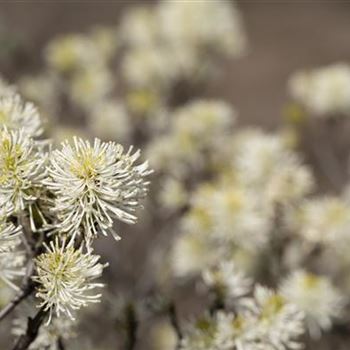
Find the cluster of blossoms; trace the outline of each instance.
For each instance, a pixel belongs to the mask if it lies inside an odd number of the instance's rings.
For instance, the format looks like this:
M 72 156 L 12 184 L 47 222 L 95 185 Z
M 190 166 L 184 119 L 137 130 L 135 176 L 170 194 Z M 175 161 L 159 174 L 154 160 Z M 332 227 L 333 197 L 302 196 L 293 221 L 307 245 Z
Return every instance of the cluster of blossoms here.
M 122 63 L 126 81 L 137 90 L 155 90 L 162 91 L 170 89 L 173 84 L 182 79 L 195 81 L 200 80 L 207 76 L 214 67 L 212 60 L 212 55 L 235 57 L 240 56 L 246 48 L 246 40 L 239 11 L 231 4 L 221 0 L 216 2 L 202 0 L 196 2 L 170 1 L 164 0 L 153 8 L 145 7 L 139 7 L 132 10 L 126 15 L 122 23 L 121 34 L 121 39 L 130 49 L 124 57 Z M 173 68 L 168 69 L 169 65 Z
M 276 215 L 280 215 L 279 220 L 287 222 L 287 216 L 313 187 L 313 178 L 308 167 L 302 164 L 299 156 L 290 148 L 282 135 L 270 135 L 254 130 L 248 130 L 238 133 L 232 146 L 234 150 L 231 164 L 227 162 L 221 166 L 216 179 L 210 183 L 204 183 L 196 189 L 190 200 L 190 209 L 182 218 L 181 229 L 183 233 L 175 243 L 173 256 L 174 270 L 177 275 L 185 275 L 211 263 L 225 256 L 229 256 L 242 249 L 250 254 L 255 254 L 264 249 L 270 240 L 276 223 Z M 279 207 L 285 208 L 286 212 L 285 218 L 277 212 Z
M 350 65 L 343 63 L 339 63 L 308 71 L 296 72 L 290 79 L 289 84 L 290 95 L 310 113 L 318 117 L 329 117 L 341 115 L 349 116 L 350 110 Z
M 158 3 L 129 8 L 118 26 L 96 28 L 83 34 L 69 34 L 55 38 L 47 45 L 44 57 L 46 64 L 40 75 L 24 77 L 19 83 L 19 90 L 0 79 L 0 304 L 9 299 L 7 286 L 19 293 L 33 289 L 35 305 L 45 316 L 46 322 L 30 345 L 31 350 L 61 350 L 63 341 L 75 335 L 72 329 L 81 308 L 100 301 L 102 284 L 99 280 L 106 266 L 93 249 L 95 238 L 109 235 L 120 240 L 115 222 L 134 224 L 137 219 L 137 211 L 147 193 L 150 170 L 147 162 L 140 162 L 140 152 L 131 147 L 124 148 L 114 140 L 144 148 L 157 174 L 150 204 L 150 214 L 144 230 L 151 257 L 141 255 L 142 272 L 126 291 L 125 310 L 111 297 L 109 311 L 118 322 L 126 313 L 122 331 L 135 338 L 140 335 L 136 328 L 144 317 L 149 337 L 143 347 L 162 350 L 292 350 L 302 348 L 300 336 L 312 341 L 343 322 L 350 290 L 348 249 L 350 226 L 349 194 L 319 195 L 317 179 L 306 157 L 302 156 L 301 129 L 266 132 L 256 128 L 238 128 L 236 107 L 214 97 L 200 98 L 203 87 L 219 69 L 221 59 L 237 58 L 245 52 L 247 44 L 240 12 L 233 2 L 222 0 L 175 1 L 163 0 Z M 337 64 L 317 70 L 297 73 L 289 82 L 289 89 L 299 112 L 324 117 L 350 114 L 350 68 L 345 64 Z M 182 323 L 182 314 L 176 310 L 178 294 L 184 304 L 198 295 L 206 300 L 199 310 L 204 316 L 193 322 Z M 57 126 L 53 118 L 66 113 L 85 121 L 85 130 Z M 29 323 L 23 317 L 14 321 L 13 335 L 26 337 Z M 126 272 L 141 272 L 128 256 Z M 130 295 L 141 295 L 141 305 Z M 155 292 L 157 302 L 149 307 Z M 134 338 L 125 347 L 132 349 Z M 101 138 L 91 141 L 91 133 Z M 197 302 L 187 312 L 197 310 Z M 36 103 L 25 102 L 22 95 Z M 55 141 L 43 139 L 51 135 Z
M 55 329 L 64 327 L 65 322 L 61 323 L 61 317 L 67 317 L 74 321 L 77 310 L 91 303 L 99 302 L 102 294 L 94 290 L 104 285 L 94 281 L 100 277 L 106 264 L 99 263 L 100 256 L 93 254 L 92 245 L 94 238 L 111 232 L 116 238 L 120 238 L 113 230 L 113 225 L 116 219 L 128 223 L 136 223 L 136 209 L 140 207 L 140 201 L 147 193 L 148 182 L 146 178 L 150 173 L 147 162 L 139 164 L 140 151 L 134 152 L 131 146 L 126 153 L 122 146 L 113 142 L 106 143 L 96 138 L 93 144 L 80 138 L 74 138 L 73 143 L 63 142 L 58 150 L 53 150 L 50 146 L 50 140 L 39 139 L 43 132 L 43 127 L 37 108 L 31 103 L 24 102 L 15 92 L 11 93 L 5 88 L 3 94 L 0 90 L 0 268 L 0 278 L 18 292 L 17 280 L 26 273 L 26 283 L 33 284 L 37 307 L 48 316 L 47 323 L 49 328 L 42 331 L 43 335 L 38 337 L 32 348 L 41 349 L 55 343 L 60 331 Z M 18 336 L 26 331 L 15 332 Z M 34 269 L 29 268 L 34 262 Z
M 216 292 L 221 289 L 220 298 L 231 300 L 230 306 L 222 310 L 217 310 L 211 315 L 206 315 L 189 326 L 179 348 L 185 350 L 204 349 L 220 350 L 267 349 L 298 349 L 302 347 L 298 340 L 304 331 L 304 313 L 282 295 L 257 284 L 252 290 L 249 280 L 236 270 L 231 262 L 221 264 L 215 271 L 207 271 L 204 276 L 204 280 L 210 287 L 214 287 Z

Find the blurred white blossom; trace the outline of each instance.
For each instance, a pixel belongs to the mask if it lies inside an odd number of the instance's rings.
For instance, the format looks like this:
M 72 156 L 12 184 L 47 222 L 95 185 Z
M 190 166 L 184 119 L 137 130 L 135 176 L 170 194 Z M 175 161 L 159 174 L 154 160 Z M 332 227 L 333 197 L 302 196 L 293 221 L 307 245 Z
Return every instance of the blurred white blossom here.
M 329 330 L 331 327 L 334 319 L 339 318 L 341 315 L 345 305 L 345 300 L 339 291 L 335 288 L 327 277 L 318 276 L 302 270 L 296 270 L 282 282 L 280 289 L 281 294 L 289 301 L 294 304 L 305 313 L 305 319 L 308 330 L 313 338 L 319 338 L 322 330 Z

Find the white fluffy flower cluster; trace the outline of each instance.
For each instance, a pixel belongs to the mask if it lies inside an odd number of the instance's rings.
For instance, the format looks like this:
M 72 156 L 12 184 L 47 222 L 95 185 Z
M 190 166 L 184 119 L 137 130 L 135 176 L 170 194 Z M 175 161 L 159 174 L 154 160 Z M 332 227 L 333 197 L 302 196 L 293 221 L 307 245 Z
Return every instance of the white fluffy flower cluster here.
M 92 147 L 89 142 L 75 137 L 73 145 L 63 142 L 61 150 L 56 150 L 52 152 L 48 169 L 49 177 L 45 183 L 55 196 L 53 211 L 57 214 L 59 222 L 57 224 L 60 231 L 69 233 L 74 236 L 81 233 L 89 241 L 100 233 L 106 235 L 109 231 L 118 239 L 112 228 L 114 217 L 126 223 L 133 223 L 137 220 L 134 212 L 139 206 L 139 202 L 146 194 L 148 182 L 144 179 L 150 172 L 147 162 L 138 165 L 134 164 L 140 156 L 140 151 L 132 153 L 132 147 L 125 154 L 122 146 L 112 142 L 104 143 L 96 139 Z
M 304 198 L 312 190 L 313 180 L 310 170 L 301 161 L 296 153 L 286 145 L 282 136 L 266 134 L 255 130 L 238 132 L 232 148 L 231 163 L 222 164 L 218 173 L 218 178 L 208 183 L 201 184 L 192 195 L 190 201 L 190 208 L 181 220 L 180 229 L 182 233 L 176 241 L 173 248 L 172 262 L 175 274 L 179 276 L 187 276 L 197 272 L 226 256 L 230 257 L 238 250 L 243 250 L 253 254 L 263 250 L 269 242 L 276 224 L 276 208 L 282 206 L 285 213 L 278 218 L 283 225 L 287 224 L 288 214 L 295 212 L 291 209 L 298 207 Z
M 290 213 L 289 224 L 292 229 L 305 240 L 313 244 L 321 244 L 327 246 L 333 247 L 340 251 L 344 251 L 348 245 L 345 243 L 350 241 L 350 205 L 344 200 L 339 197 L 331 196 L 327 196 L 318 198 L 317 197 L 303 201 L 303 203 L 294 211 Z
M 196 79 L 211 70 L 210 54 L 214 54 L 235 57 L 241 55 L 247 45 L 240 14 L 234 4 L 223 1 L 209 1 L 201 0 L 196 2 L 186 1 L 163 1 L 153 8 L 143 7 L 137 7 L 129 11 L 122 22 L 121 29 L 121 36 L 126 45 L 131 48 L 123 58 L 123 69 L 125 77 L 129 84 L 137 88 L 148 88 L 160 90 L 166 89 L 179 80 L 191 77 Z
M 240 299 L 245 296 L 249 293 L 251 289 L 252 281 L 241 273 L 236 267 L 233 261 L 227 260 L 229 261 L 221 261 L 218 265 L 204 271 L 202 275 L 204 283 L 209 289 L 214 291 L 222 300 L 226 301 L 230 305 L 234 305 L 238 302 L 239 303 Z
M 134 152 L 131 146 L 126 153 L 121 145 L 112 142 L 106 143 L 96 139 L 93 145 L 79 138 L 74 138 L 73 146 L 66 141 L 62 145 L 62 149 L 46 152 L 45 146 L 49 141 L 42 142 L 37 139 L 43 132 L 42 123 L 36 107 L 30 103 L 23 102 L 19 95 L 0 92 L 0 278 L 14 289 L 18 289 L 13 280 L 24 274 L 25 253 L 18 248 L 22 240 L 29 246 L 29 239 L 40 239 L 45 232 L 45 251 L 35 258 L 34 278 L 36 289 L 36 297 L 41 299 L 40 307 L 50 315 L 49 319 L 63 315 L 73 318 L 75 311 L 91 302 L 98 302 L 101 296 L 93 291 L 102 284 L 92 282 L 101 275 L 104 265 L 98 263 L 99 256 L 92 254 L 91 242 L 93 238 L 102 233 L 113 232 L 113 221 L 116 219 L 133 224 L 136 220 L 135 210 L 140 206 L 140 200 L 146 195 L 148 182 L 145 178 L 150 172 L 147 162 L 137 164 L 140 152 Z M 16 222 L 27 225 L 25 235 Z M 83 240 L 74 240 L 79 234 Z M 33 254 L 36 250 L 32 247 Z
M 350 66 L 345 63 L 339 63 L 308 71 L 296 72 L 290 79 L 289 84 L 289 89 L 290 93 L 295 100 L 307 109 L 312 114 L 319 117 L 330 117 L 340 115 L 350 115 Z
M 267 288 L 258 285 L 254 289 L 252 297 L 243 298 L 239 312 L 218 311 L 214 316 L 208 316 L 204 317 L 188 327 L 187 332 L 181 342 L 180 349 L 185 350 L 240 350 L 249 349 L 253 350 L 268 349 L 275 349 L 282 350 L 303 348 L 297 339 L 304 333 L 303 320 L 303 313 L 290 303 L 282 296 Z
M 305 165 L 303 165 L 299 155 L 288 145 L 287 141 L 282 134 L 271 134 L 252 129 L 243 131 L 236 135 L 235 148 L 232 166 L 237 175 L 238 181 L 251 189 L 256 193 L 260 193 L 262 197 L 272 204 L 277 203 L 283 204 L 302 199 L 306 195 L 310 193 L 314 185 L 314 180 L 310 169 Z
M 34 140 L 25 133 L 24 129 L 8 130 L 6 126 L 0 129 L 0 203 L 1 207 L 11 204 L 15 212 L 23 210 L 29 205 L 33 203 L 40 195 L 42 186 L 42 182 L 45 177 L 45 171 L 44 166 L 46 159 L 46 155 Z
M 295 305 L 304 312 L 305 316 L 306 326 L 312 338 L 319 338 L 322 330 L 326 331 L 330 329 L 333 323 L 334 319 L 340 318 L 344 309 L 345 303 L 345 298 L 327 277 L 317 275 L 301 270 L 296 270 L 282 282 L 280 289 L 280 293 L 289 301 Z
M 173 174 L 178 174 L 181 178 L 188 173 L 190 169 L 197 168 L 207 164 L 208 154 L 203 152 L 211 152 L 215 157 L 215 151 L 218 145 L 218 140 L 224 138 L 229 135 L 236 118 L 236 113 L 229 105 L 222 101 L 210 100 L 195 100 L 175 110 L 171 116 L 171 125 L 169 131 L 150 144 L 147 153 L 150 160 L 155 167 L 160 170 L 169 172 Z
M 82 248 L 76 249 L 72 246 L 68 246 L 65 241 L 61 242 L 57 239 L 46 246 L 46 252 L 38 256 L 35 261 L 37 275 L 33 278 L 39 285 L 35 296 L 43 301 L 39 305 L 49 312 L 49 323 L 53 314 L 57 316 L 66 315 L 74 320 L 74 312 L 89 303 L 94 303 L 99 302 L 101 295 L 94 292 L 94 289 L 104 286 L 102 284 L 93 282 L 93 280 L 101 276 L 104 265 L 98 262 L 100 257 L 91 253 L 91 251 L 84 253 Z
M 11 94 L 13 95 L 0 95 L 0 125 L 5 125 L 9 129 L 22 129 L 25 134 L 29 136 L 34 138 L 39 136 L 43 133 L 42 122 L 37 109 L 32 103 L 28 102 L 23 102 L 19 95 Z

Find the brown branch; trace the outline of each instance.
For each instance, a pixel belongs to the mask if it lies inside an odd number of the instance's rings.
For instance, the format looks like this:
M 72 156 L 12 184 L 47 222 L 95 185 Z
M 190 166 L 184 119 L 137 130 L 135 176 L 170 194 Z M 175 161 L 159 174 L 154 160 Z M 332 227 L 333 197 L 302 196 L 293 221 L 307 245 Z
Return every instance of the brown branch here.
M 59 337 L 57 341 L 57 346 L 58 350 L 65 350 L 65 347 L 62 337 Z
M 17 341 L 12 350 L 27 350 L 29 347 L 35 340 L 38 334 L 40 328 L 43 322 L 47 315 L 47 311 L 44 311 L 44 309 L 40 309 L 34 318 L 29 317 L 28 319 L 26 333 L 20 336 Z
M 28 263 L 25 276 L 23 280 L 21 289 L 19 293 L 15 296 L 13 300 L 0 311 L 0 322 L 8 315 L 24 300 L 30 295 L 31 295 L 34 290 L 34 282 L 32 281 L 32 277 L 34 270 L 34 263 L 31 259 Z
M 170 320 L 170 322 L 177 336 L 177 344 L 176 349 L 178 349 L 180 345 L 181 339 L 182 341 L 183 336 L 178 320 L 177 314 L 174 302 L 171 302 L 169 305 L 168 311 Z
M 136 315 L 134 306 L 130 303 L 126 306 L 125 311 L 126 335 L 126 338 L 125 349 L 129 350 L 133 350 L 136 344 L 137 336 L 138 323 Z

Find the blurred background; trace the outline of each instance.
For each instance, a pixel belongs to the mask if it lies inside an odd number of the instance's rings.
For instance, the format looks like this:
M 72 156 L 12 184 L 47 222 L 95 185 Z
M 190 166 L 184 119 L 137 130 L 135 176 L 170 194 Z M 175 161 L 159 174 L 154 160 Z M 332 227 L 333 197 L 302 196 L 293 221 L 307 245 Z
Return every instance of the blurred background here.
M 280 113 L 287 99 L 286 82 L 291 73 L 298 69 L 323 65 L 348 59 L 350 52 L 350 46 L 348 42 L 350 6 L 347 1 L 318 0 L 312 1 L 237 1 L 238 5 L 242 12 L 249 41 L 248 53 L 241 59 L 225 65 L 224 75 L 217 86 L 212 87 L 215 94 L 233 103 L 241 114 L 239 121 L 243 123 L 256 123 L 272 128 L 281 122 Z M 125 9 L 136 4 L 153 3 L 149 1 L 131 1 L 47 1 L 1 2 L 1 66 L 3 75 L 12 81 L 21 75 L 38 70 L 43 64 L 43 49 L 49 40 L 60 34 L 85 31 L 95 25 L 116 25 Z
M 218 60 L 215 73 L 205 76 L 205 88 L 198 78 L 200 88 L 177 81 L 172 88 L 173 97 L 167 96 L 160 104 L 162 108 L 136 112 L 136 116 L 131 123 L 133 129 L 126 137 L 124 133 L 114 139 L 126 145 L 135 144 L 150 155 L 149 145 L 170 127 L 167 120 L 168 109 L 174 109 L 192 100 L 192 95 L 204 99 L 221 99 L 233 108 L 237 126 L 259 126 L 265 131 L 277 131 L 285 125 L 287 119 L 300 112 L 293 109 L 287 83 L 293 73 L 339 62 L 348 62 L 350 58 L 350 1 L 287 1 L 223 1 L 239 10 L 247 43 L 243 54 Z M 69 88 L 62 81 L 71 79 L 71 72 L 63 71 L 57 83 L 57 76 L 49 72 L 53 67 L 48 48 L 55 39 L 72 34 L 88 34 L 95 28 L 108 28 L 107 32 L 100 31 L 101 44 L 105 38 L 108 52 L 109 42 L 114 35 L 122 53 L 127 51 L 123 36 L 117 32 L 129 12 L 140 5 L 151 9 L 158 5 L 157 1 L 0 1 L 0 74 L 8 83 L 18 85 L 21 93 L 38 104 L 47 120 L 49 134 L 59 141 L 76 133 L 91 139 L 95 134 L 104 139 L 110 139 L 101 130 L 101 125 L 87 117 L 93 109 L 77 92 L 78 107 L 67 98 Z M 156 169 L 148 199 L 136 225 L 129 227 L 123 224 L 116 225 L 123 238 L 118 244 L 111 237 L 96 241 L 96 250 L 110 265 L 103 275 L 107 285 L 102 305 L 89 309 L 82 319 L 77 338 L 67 341 L 66 349 L 106 350 L 127 348 L 123 340 L 133 319 L 132 309 L 136 308 L 145 322 L 138 327 L 135 349 L 170 350 L 175 336 L 168 323 L 163 325 L 164 315 L 149 316 L 151 311 L 162 297 L 157 289 L 159 283 L 166 292 L 174 284 L 165 282 L 167 271 L 159 271 L 153 266 L 167 265 L 166 257 L 172 241 L 182 229 L 176 225 L 192 204 L 191 200 L 170 210 L 163 209 L 163 201 L 158 202 L 158 185 L 163 188 L 164 174 L 171 173 L 178 180 L 183 173 L 176 174 L 173 168 L 162 168 L 151 161 L 151 166 Z M 309 142 L 308 131 L 301 135 L 300 150 L 305 153 L 302 158 L 313 170 L 319 186 L 315 193 L 341 194 L 347 183 L 347 165 L 348 149 L 345 145 L 349 129 L 348 122 L 322 131 Z M 124 68 L 119 67 L 123 59 L 123 54 L 114 59 L 109 72 L 114 92 L 123 103 L 133 101 L 137 105 L 127 106 L 131 111 L 155 97 L 143 85 L 130 88 L 121 78 Z M 187 321 L 202 311 L 208 297 L 197 291 L 197 284 L 192 280 L 171 291 L 179 319 Z M 313 144 L 322 143 L 325 138 L 333 140 L 341 170 L 335 175 L 319 166 L 317 152 L 313 151 Z M 349 333 L 346 325 L 338 333 L 330 335 L 326 340 L 305 340 L 308 348 L 329 349 L 346 349 Z M 212 177 L 198 165 L 186 179 L 186 187 L 191 190 Z M 8 349 L 12 341 L 4 327 L 0 332 L 0 349 Z M 52 102 L 46 94 L 51 92 L 51 80 L 64 92 Z M 47 85 L 29 80 L 24 81 L 25 77 L 42 76 Z M 159 116 L 156 122 L 149 122 L 144 116 L 148 113 Z M 114 124 L 112 119 L 101 123 L 105 129 Z M 257 280 L 276 287 L 265 277 Z M 120 122 L 120 129 L 129 123 L 129 119 Z M 325 166 L 334 169 L 332 160 Z M 205 149 L 203 158 L 205 163 L 208 158 Z M 182 0 L 195 4 L 197 0 Z M 168 70 L 174 69 L 169 62 Z M 152 325 L 161 325 L 158 329 Z

